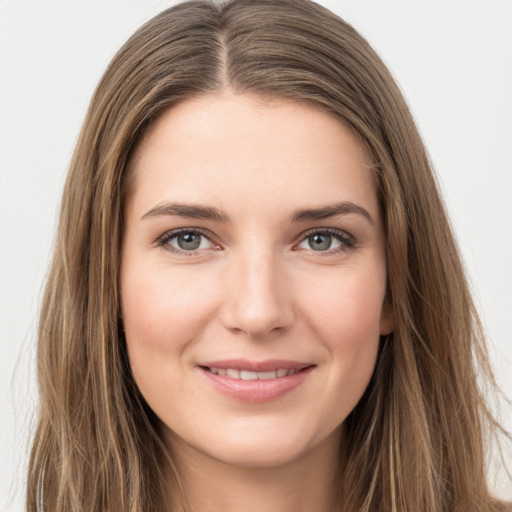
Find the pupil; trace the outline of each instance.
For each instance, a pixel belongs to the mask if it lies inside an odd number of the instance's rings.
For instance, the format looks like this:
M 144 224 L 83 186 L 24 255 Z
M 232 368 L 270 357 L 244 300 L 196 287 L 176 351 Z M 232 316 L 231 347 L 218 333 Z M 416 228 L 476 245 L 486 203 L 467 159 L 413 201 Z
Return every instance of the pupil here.
M 200 245 L 200 241 L 201 241 L 200 237 L 196 234 L 192 233 L 186 233 L 178 236 L 178 244 L 181 249 L 188 250 L 193 250 L 197 249 Z
M 330 248 L 331 243 L 332 239 L 331 235 L 321 234 L 316 234 L 309 237 L 309 242 L 312 249 L 317 251 L 326 250 Z

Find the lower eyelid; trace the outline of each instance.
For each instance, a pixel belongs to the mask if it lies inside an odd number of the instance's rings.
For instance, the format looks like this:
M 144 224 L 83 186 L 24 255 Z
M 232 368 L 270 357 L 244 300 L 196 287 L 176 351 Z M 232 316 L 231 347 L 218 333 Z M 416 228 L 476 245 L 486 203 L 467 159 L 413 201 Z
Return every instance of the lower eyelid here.
M 220 248 L 219 244 L 217 244 L 209 234 L 198 228 L 181 228 L 169 231 L 160 236 L 154 244 L 172 252 L 179 253 L 186 255 L 193 255 L 199 252 L 205 251 L 209 248 L 190 250 L 185 250 L 178 247 L 170 246 L 169 243 L 172 239 L 184 233 L 196 233 L 207 240 L 211 244 L 211 248 Z M 345 232 L 331 229 L 319 229 L 312 230 L 302 234 L 298 240 L 294 245 L 295 248 L 314 234 L 325 234 L 331 236 L 338 241 L 341 245 L 337 247 L 323 251 L 318 251 L 310 250 L 316 252 L 318 255 L 339 252 L 353 248 L 356 244 L 356 240 L 352 236 Z
M 173 230 L 169 231 L 161 236 L 156 240 L 156 245 L 167 249 L 167 250 L 189 254 L 193 254 L 196 252 L 202 251 L 206 249 L 189 250 L 189 251 L 174 247 L 169 245 L 169 242 L 177 237 L 181 234 L 186 233 L 195 233 L 206 239 L 213 246 L 217 245 L 208 234 L 197 228 L 187 229 L 179 228 L 181 229 Z
M 296 243 L 300 243 L 306 240 L 313 235 L 318 234 L 327 235 L 331 236 L 341 243 L 347 246 L 351 246 L 355 245 L 356 241 L 352 236 L 345 232 L 329 229 L 322 230 L 321 228 L 317 230 L 313 230 L 302 234 Z

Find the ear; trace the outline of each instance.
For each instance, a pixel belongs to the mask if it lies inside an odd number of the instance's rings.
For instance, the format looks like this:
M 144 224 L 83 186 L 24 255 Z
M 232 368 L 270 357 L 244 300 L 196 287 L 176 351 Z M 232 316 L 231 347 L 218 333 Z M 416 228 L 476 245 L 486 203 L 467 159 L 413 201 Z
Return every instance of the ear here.
M 380 335 L 387 335 L 391 333 L 395 330 L 395 317 L 394 310 L 389 300 L 385 300 L 381 312 L 379 330 Z

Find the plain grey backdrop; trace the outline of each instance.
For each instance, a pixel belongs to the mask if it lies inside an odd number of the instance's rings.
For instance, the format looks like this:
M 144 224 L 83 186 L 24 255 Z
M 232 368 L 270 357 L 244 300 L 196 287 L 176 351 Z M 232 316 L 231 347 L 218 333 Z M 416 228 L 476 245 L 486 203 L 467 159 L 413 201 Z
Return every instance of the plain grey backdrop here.
M 88 102 L 105 66 L 127 37 L 144 21 L 175 2 L 158 0 L 0 0 L 0 512 L 14 512 L 22 509 L 28 442 L 36 401 L 34 349 L 38 307 L 56 224 L 56 215 L 65 174 Z M 512 396 L 512 246 L 512 0 L 322 0 L 323 4 L 349 21 L 367 37 L 391 69 L 407 97 L 434 162 L 491 343 L 492 359 L 501 386 Z M 500 493 L 512 497 L 510 485 L 493 476 Z M 512 423 L 512 407 L 505 405 L 503 420 L 510 430 Z

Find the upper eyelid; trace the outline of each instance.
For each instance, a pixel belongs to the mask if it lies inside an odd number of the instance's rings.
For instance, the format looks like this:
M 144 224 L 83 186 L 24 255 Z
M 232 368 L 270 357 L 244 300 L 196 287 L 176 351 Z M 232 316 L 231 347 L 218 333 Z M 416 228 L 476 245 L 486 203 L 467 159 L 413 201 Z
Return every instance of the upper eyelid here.
M 208 239 L 211 243 L 220 245 L 218 241 L 216 241 L 217 237 L 210 231 L 204 228 L 196 227 L 184 227 L 170 230 L 161 235 L 156 239 L 155 243 L 159 245 L 163 245 L 176 236 L 184 232 L 196 232 Z M 325 233 L 333 235 L 337 235 L 341 238 L 348 239 L 355 243 L 355 237 L 346 231 L 338 228 L 319 227 L 317 228 L 311 228 L 302 232 L 296 236 L 293 242 L 293 246 L 305 240 L 307 237 L 317 233 Z M 183 251 L 192 253 L 193 251 Z
M 206 238 L 213 244 L 219 244 L 215 240 L 216 237 L 208 230 L 203 228 L 193 227 L 185 227 L 183 228 L 178 228 L 167 231 L 161 235 L 156 239 L 155 244 L 159 246 L 163 246 L 167 243 L 174 237 L 181 233 L 192 232 L 198 233 Z M 185 252 L 192 253 L 195 251 L 182 251 Z M 178 251 L 179 249 L 175 249 Z
M 325 233 L 333 235 L 339 235 L 340 237 L 349 239 L 355 242 L 355 237 L 348 232 L 344 230 L 335 228 L 312 228 L 303 232 L 297 236 L 296 241 L 297 242 L 301 241 L 313 234 L 320 233 Z
M 169 230 L 158 236 L 157 241 L 163 240 L 164 239 L 168 239 L 181 233 L 185 233 L 189 232 L 194 233 L 198 233 L 202 235 L 211 240 L 216 237 L 210 231 L 203 228 L 195 227 L 184 227 L 182 228 L 178 228 Z

